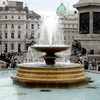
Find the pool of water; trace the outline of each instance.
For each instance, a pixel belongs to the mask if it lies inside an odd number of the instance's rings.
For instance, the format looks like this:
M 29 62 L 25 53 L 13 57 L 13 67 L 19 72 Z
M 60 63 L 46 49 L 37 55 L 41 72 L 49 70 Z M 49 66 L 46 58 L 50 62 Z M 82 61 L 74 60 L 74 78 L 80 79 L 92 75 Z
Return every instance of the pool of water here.
M 100 100 L 100 74 L 91 73 L 85 72 L 86 76 L 91 77 L 94 82 L 87 85 L 74 88 L 66 89 L 51 89 L 35 88 L 24 88 L 14 84 L 13 83 L 12 79 L 9 77 L 17 75 L 16 74 L 16 70 L 0 70 L 0 100 Z

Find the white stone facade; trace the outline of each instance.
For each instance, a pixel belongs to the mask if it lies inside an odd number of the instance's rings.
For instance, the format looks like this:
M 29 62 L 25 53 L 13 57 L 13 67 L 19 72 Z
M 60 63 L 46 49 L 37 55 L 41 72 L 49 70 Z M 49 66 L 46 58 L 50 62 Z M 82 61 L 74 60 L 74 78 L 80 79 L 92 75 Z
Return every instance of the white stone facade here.
M 74 39 L 77 37 L 78 33 L 78 13 L 75 11 L 67 11 L 67 13 L 59 16 L 59 20 L 61 25 L 62 25 L 64 36 L 65 44 L 71 45 Z
M 23 8 L 22 10 L 17 10 L 15 6 L 14 8 L 9 7 L 9 10 L 7 7 L 7 10 L 3 9 L 4 10 L 0 10 L 0 34 L 1 48 L 2 46 L 1 52 L 13 52 L 11 51 L 16 52 L 20 52 L 20 51 L 22 52 L 28 49 L 27 48 L 27 47 L 31 40 L 29 40 L 30 36 L 33 35 L 35 36 L 31 37 L 33 40 L 35 37 L 35 41 L 38 38 L 39 34 L 38 35 L 39 31 L 39 24 L 40 16 L 34 12 L 32 11 L 27 11 Z

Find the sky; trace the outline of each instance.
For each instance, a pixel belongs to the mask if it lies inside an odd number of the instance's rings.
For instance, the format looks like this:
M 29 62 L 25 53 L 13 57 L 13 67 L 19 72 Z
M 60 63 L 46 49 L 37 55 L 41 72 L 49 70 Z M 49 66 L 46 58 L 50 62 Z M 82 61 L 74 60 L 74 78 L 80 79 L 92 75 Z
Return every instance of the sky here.
M 72 5 L 78 2 L 80 0 L 8 0 L 11 1 L 23 1 L 25 5 L 25 2 L 29 8 L 29 10 L 32 10 L 39 13 L 42 12 L 56 12 L 57 7 L 59 6 L 61 2 L 63 2 L 67 9 L 72 10 L 76 10 L 75 7 L 74 9 Z

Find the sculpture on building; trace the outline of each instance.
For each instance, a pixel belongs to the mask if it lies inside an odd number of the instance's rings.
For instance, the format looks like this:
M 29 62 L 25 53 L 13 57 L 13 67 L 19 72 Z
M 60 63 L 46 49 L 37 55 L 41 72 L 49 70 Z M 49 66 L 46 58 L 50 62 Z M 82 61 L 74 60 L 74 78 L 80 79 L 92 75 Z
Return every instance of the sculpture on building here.
M 78 40 L 74 40 L 72 44 L 71 55 L 72 56 L 78 56 L 76 57 L 84 56 L 86 53 L 86 49 L 84 48 L 82 48 L 81 44 Z

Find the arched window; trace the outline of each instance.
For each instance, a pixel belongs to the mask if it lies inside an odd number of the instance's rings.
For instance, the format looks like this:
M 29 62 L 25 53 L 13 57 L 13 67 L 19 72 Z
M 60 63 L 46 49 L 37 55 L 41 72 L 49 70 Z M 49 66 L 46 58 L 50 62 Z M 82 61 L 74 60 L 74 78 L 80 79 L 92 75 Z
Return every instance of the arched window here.
M 5 34 L 5 38 L 8 38 L 8 35 L 6 31 Z
M 31 38 L 34 38 L 34 33 L 31 33 Z
M 11 38 L 14 38 L 14 33 L 11 33 Z

